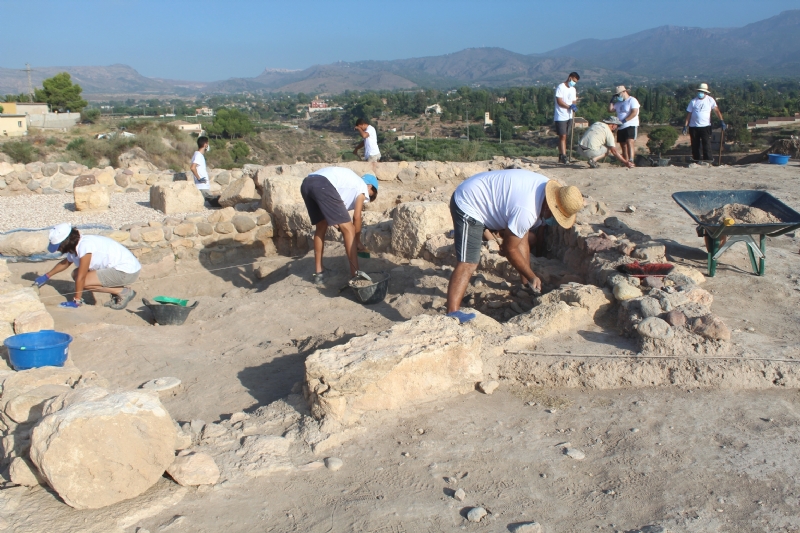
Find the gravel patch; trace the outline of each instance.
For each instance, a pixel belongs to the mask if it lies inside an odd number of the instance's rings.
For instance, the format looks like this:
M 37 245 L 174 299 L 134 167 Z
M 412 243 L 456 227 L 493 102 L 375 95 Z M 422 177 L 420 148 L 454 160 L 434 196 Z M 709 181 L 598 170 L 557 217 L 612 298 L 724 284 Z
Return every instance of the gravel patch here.
M 70 194 L 36 195 L 27 195 L 0 197 L 0 232 L 18 228 L 26 228 L 35 229 L 51 227 L 59 223 L 68 222 L 76 225 L 90 223 L 106 224 L 116 229 L 126 224 L 154 220 L 163 220 L 167 216 L 149 207 L 149 192 L 111 194 L 111 207 L 107 212 L 87 213 L 74 211 L 74 196 Z M 198 214 L 208 214 L 213 210 L 205 209 Z M 190 213 L 176 215 L 182 217 Z

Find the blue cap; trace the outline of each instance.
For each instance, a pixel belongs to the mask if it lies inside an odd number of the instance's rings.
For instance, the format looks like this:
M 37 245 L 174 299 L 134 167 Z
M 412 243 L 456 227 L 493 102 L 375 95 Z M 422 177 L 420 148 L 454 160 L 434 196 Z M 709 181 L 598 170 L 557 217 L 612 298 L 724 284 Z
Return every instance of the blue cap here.
M 371 185 L 374 187 L 377 192 L 378 189 L 378 182 L 377 177 L 371 174 L 365 174 L 362 178 L 362 179 L 366 184 Z

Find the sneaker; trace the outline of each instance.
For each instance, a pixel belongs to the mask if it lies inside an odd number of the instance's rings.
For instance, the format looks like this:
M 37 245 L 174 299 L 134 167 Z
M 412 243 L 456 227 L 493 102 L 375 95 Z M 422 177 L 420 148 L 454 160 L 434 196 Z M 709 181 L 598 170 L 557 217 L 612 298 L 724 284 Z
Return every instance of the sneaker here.
M 136 296 L 136 292 L 132 289 L 125 287 L 118 297 L 119 299 L 117 303 L 112 303 L 109 307 L 116 310 L 121 310 L 125 308 L 132 299 Z
M 460 311 L 455 311 L 447 314 L 447 316 L 458 319 L 460 324 L 466 323 L 476 318 L 477 315 L 474 313 L 467 313 Z
M 312 275 L 312 282 L 317 285 L 322 285 L 324 282 L 324 274 L 325 273 L 321 272 L 320 273 L 316 273 Z
M 559 161 L 558 159 L 559 164 L 567 164 L 567 158 L 565 154 L 560 154 L 559 157 Z
M 588 164 L 591 168 L 595 169 L 598 168 L 599 165 L 598 164 L 595 160 L 591 159 L 588 160 Z
M 121 300 L 120 296 L 112 294 L 110 300 L 103 304 L 104 308 L 105 307 L 113 308 L 113 306 L 118 305 Z

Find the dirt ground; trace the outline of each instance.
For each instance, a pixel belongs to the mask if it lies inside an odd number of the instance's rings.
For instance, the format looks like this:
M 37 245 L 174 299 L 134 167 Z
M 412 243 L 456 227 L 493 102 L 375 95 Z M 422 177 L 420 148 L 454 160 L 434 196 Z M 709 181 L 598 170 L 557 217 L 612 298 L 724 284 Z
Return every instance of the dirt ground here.
M 185 489 L 165 478 L 141 497 L 97 511 L 75 511 L 45 489 L 10 488 L 0 491 L 0 528 L 19 533 L 35 532 L 184 531 L 346 532 L 403 533 L 465 530 L 501 532 L 520 522 L 538 520 L 547 532 L 634 531 L 652 523 L 674 532 L 800 532 L 800 467 L 796 460 L 800 438 L 800 394 L 780 388 L 758 391 L 662 388 L 608 390 L 539 388 L 505 381 L 491 397 L 477 392 L 403 411 L 374 414 L 365 421 L 367 432 L 322 455 L 342 458 L 345 466 L 337 472 L 324 469 L 221 483 L 210 489 Z M 180 265 L 177 276 L 136 284 L 138 296 L 175 295 L 201 302 L 183 327 L 151 326 L 149 312 L 137 300 L 121 313 L 98 305 L 69 311 L 56 307 L 73 285 L 65 272 L 40 292 L 59 329 L 75 335 L 70 356 L 82 371 L 96 371 L 114 386 L 132 389 L 156 377 L 176 376 L 183 387 L 163 400 L 175 420 L 215 422 L 289 396 L 302 377 L 304 359 L 316 349 L 345 342 L 355 335 L 384 330 L 393 323 L 423 312 L 442 312 L 430 305 L 441 296 L 450 272 L 425 265 L 395 264 L 379 259 L 364 260 L 363 270 L 393 273 L 387 302 L 365 308 L 340 289 L 348 278 L 341 245 L 326 247 L 331 275 L 323 289 L 310 284 L 314 256 L 269 258 L 276 271 L 257 282 L 249 265 L 210 272 L 195 264 Z M 669 198 L 672 191 L 755 188 L 767 190 L 795 209 L 800 208 L 799 165 L 707 168 L 588 169 L 584 163 L 562 168 L 543 158 L 541 173 L 578 187 L 632 227 L 664 243 L 670 260 L 704 269 L 706 255 L 689 217 Z M 703 284 L 715 297 L 712 309 L 733 329 L 732 342 L 747 354 L 800 360 L 800 239 L 793 235 L 768 239 L 766 276 L 752 276 L 744 244 L 738 244 L 723 256 L 717 275 Z M 542 342 L 536 351 L 605 354 L 636 348 L 612 329 L 598 327 Z M 31 283 L 31 271 L 45 272 L 46 264 L 12 264 L 15 280 Z M 466 511 L 479 504 L 490 512 L 478 525 L 465 520 Z M 302 451 L 292 458 L 296 466 L 322 458 Z M 564 447 L 580 448 L 586 458 L 578 461 L 564 454 Z M 464 502 L 451 497 L 457 487 L 467 491 Z

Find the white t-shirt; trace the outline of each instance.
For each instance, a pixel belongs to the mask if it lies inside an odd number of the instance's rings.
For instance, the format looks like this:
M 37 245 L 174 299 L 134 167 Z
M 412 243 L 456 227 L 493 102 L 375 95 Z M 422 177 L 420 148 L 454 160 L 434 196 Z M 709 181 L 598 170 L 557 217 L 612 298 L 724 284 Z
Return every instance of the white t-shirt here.
M 577 95 L 575 87 L 570 87 L 564 83 L 560 83 L 555 92 L 555 106 L 554 121 L 567 121 L 571 119 L 573 115 L 571 110 L 563 108 L 557 104 L 560 97 L 568 106 L 574 103 L 577 99 Z
M 204 155 L 198 151 L 195 151 L 192 158 L 191 163 L 197 165 L 196 171 L 200 178 L 204 178 L 208 181 L 204 183 L 199 182 L 197 178 L 192 174 L 195 184 L 198 189 L 205 190 L 210 189 L 210 182 Z
M 580 139 L 579 144 L 591 151 L 599 150 L 601 147 L 606 146 L 610 148 L 616 145 L 614 134 L 609 126 L 603 122 L 596 122 L 588 129 Z
M 134 255 L 125 247 L 116 241 L 107 237 L 96 235 L 82 235 L 76 248 L 76 254 L 68 253 L 66 256 L 67 260 L 80 267 L 80 258 L 87 254 L 91 254 L 90 271 L 94 271 L 111 268 L 130 274 L 136 273 L 141 269 L 141 265 Z
M 620 121 L 624 121 L 625 117 L 627 117 L 633 109 L 639 109 L 640 105 L 637 99 L 631 96 L 621 102 L 616 102 L 614 106 L 617 116 Z M 634 118 L 627 122 L 621 127 L 618 129 L 624 129 L 631 126 L 639 126 L 639 115 L 637 114 Z
M 686 111 L 692 113 L 689 124 L 690 127 L 706 127 L 711 125 L 711 111 L 717 107 L 716 102 L 710 95 L 707 95 L 702 99 L 695 97 L 691 101 L 687 107 Z
M 364 204 L 369 203 L 369 194 L 367 184 L 353 171 L 349 169 L 340 167 L 325 167 L 310 174 L 324 176 L 335 187 L 348 211 L 353 210 L 357 199 L 361 193 L 365 196 Z
M 372 156 L 380 156 L 381 154 L 379 148 L 378 149 L 377 134 L 374 126 L 368 125 L 365 132 L 369 135 L 364 141 L 364 156 L 365 160 Z
M 454 202 L 465 214 L 483 223 L 488 229 L 496 231 L 504 229 L 508 229 L 518 237 L 524 238 L 529 230 L 540 224 L 539 218 L 545 198 L 545 188 L 549 179 L 542 175 L 521 169 L 508 169 L 480 173 L 465 180 L 454 192 Z

